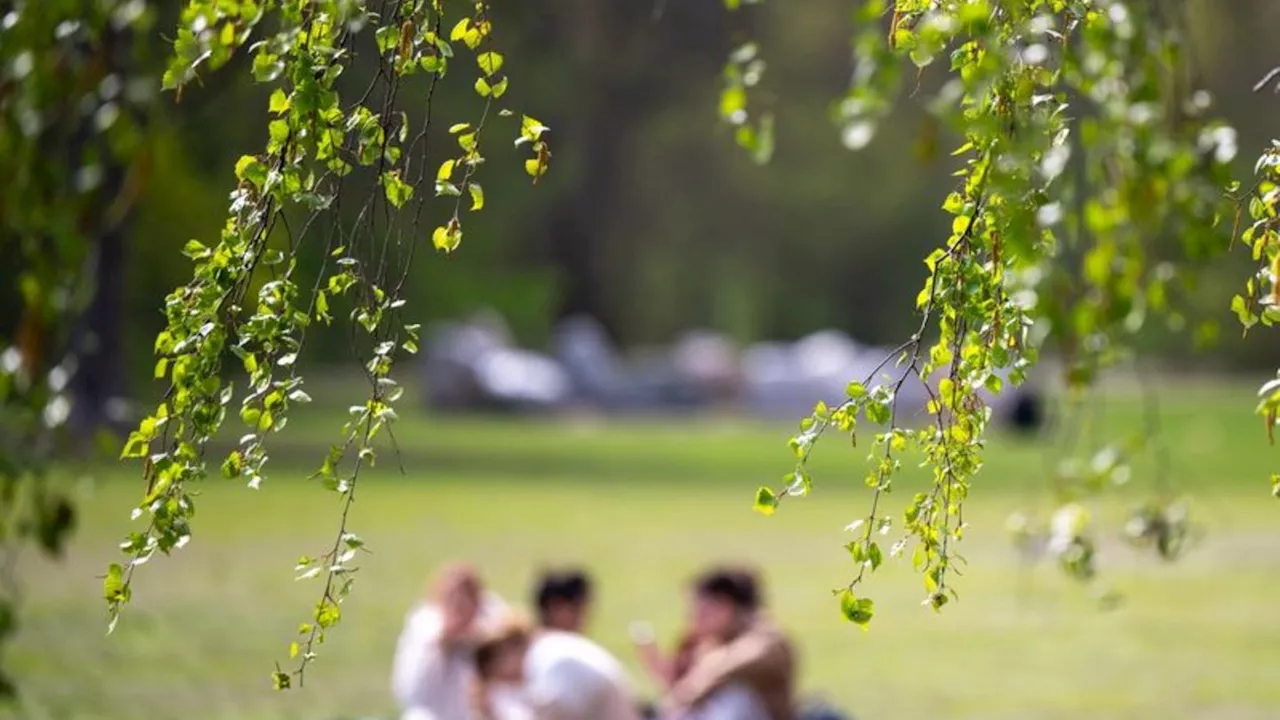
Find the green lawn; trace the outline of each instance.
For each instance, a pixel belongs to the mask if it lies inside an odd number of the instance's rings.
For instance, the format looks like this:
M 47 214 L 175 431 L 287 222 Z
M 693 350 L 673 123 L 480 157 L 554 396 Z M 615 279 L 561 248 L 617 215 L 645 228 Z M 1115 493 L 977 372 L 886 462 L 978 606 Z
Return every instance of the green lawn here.
M 207 484 L 192 543 L 172 559 L 158 559 L 141 569 L 132 606 L 114 635 L 106 638 L 98 575 L 114 554 L 139 488 L 129 468 L 100 467 L 85 488 L 83 523 L 69 556 L 59 563 L 30 560 L 21 569 L 28 591 L 25 624 L 8 662 L 18 673 L 27 702 L 15 718 L 314 720 L 391 711 L 387 688 L 390 655 L 405 610 L 422 592 L 435 564 L 455 556 L 475 560 L 502 594 L 520 600 L 540 563 L 578 561 L 595 570 L 601 590 L 593 632 L 631 664 L 625 625 L 647 618 L 669 635 L 679 628 L 685 580 L 703 564 L 719 559 L 749 560 L 767 569 L 771 606 L 802 647 L 804 688 L 829 695 L 861 718 L 1272 718 L 1280 716 L 1280 686 L 1273 675 L 1280 652 L 1280 502 L 1270 497 L 1267 476 L 1276 459 L 1248 408 L 1250 389 L 1204 387 L 1166 404 L 1162 418 L 1176 485 L 1191 494 L 1205 537 L 1180 563 L 1166 566 L 1139 555 L 1117 540 L 1125 511 L 1150 489 L 1149 462 L 1140 462 L 1131 483 L 1095 506 L 1105 525 L 1103 578 L 1126 596 L 1124 604 L 1108 613 L 1051 567 L 1026 567 L 1006 543 L 1003 520 L 1015 508 L 1048 509 L 1045 475 L 1056 446 L 996 439 L 965 515 L 974 527 L 963 545 L 971 567 L 959 584 L 962 599 L 939 616 L 922 607 L 923 585 L 904 563 L 886 563 L 868 588 L 879 613 L 869 633 L 842 622 L 829 591 L 851 575 L 844 525 L 866 511 L 859 463 L 866 453 L 835 437 L 816 454 L 816 492 L 767 519 L 749 510 L 754 488 L 787 472 L 786 429 L 726 421 L 656 421 L 607 424 L 432 419 L 406 412 L 397 432 L 407 473 L 401 477 L 388 453 L 360 489 L 352 524 L 371 544 L 355 592 L 303 690 L 274 694 L 267 676 L 319 591 L 314 583 L 292 581 L 293 560 L 331 543 L 339 510 L 334 499 L 304 479 L 343 419 L 322 409 L 295 419 L 279 440 L 272 478 L 258 492 L 220 480 Z M 1097 433 L 1139 429 L 1140 406 L 1118 392 L 1099 411 Z M 910 478 L 890 501 L 904 505 Z

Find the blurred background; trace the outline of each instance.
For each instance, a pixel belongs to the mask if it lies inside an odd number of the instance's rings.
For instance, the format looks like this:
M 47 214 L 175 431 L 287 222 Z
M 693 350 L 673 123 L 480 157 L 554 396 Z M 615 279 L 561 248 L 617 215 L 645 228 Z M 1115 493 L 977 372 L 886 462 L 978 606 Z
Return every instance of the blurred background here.
M 596 572 L 601 590 L 597 635 L 630 664 L 625 622 L 646 617 L 672 638 L 681 624 L 683 582 L 706 561 L 748 559 L 768 569 L 772 606 L 802 644 L 806 690 L 835 698 L 858 718 L 965 717 L 1280 717 L 1280 689 L 1269 672 L 1280 632 L 1272 600 L 1280 590 L 1280 529 L 1265 486 L 1271 455 L 1250 412 L 1253 382 L 1275 370 L 1280 340 L 1259 331 L 1243 342 L 1227 303 L 1252 270 L 1244 253 L 1206 268 L 1185 315 L 1222 326 L 1214 347 L 1194 352 L 1188 335 L 1153 326 L 1139 341 L 1146 375 L 1168 379 L 1160 414 L 1164 453 L 1135 458 L 1133 480 L 1095 508 L 1106 530 L 1104 572 L 1126 600 L 1109 613 L 1099 612 L 1094 594 L 1015 554 L 1002 531 L 1008 513 L 1051 509 L 1045 477 L 1069 448 L 1050 429 L 1040 436 L 999 435 L 975 497 L 970 574 L 962 579 L 962 602 L 939 617 L 916 606 L 924 591 L 905 565 L 875 578 L 879 614 L 869 634 L 842 623 L 829 591 L 852 575 L 843 526 L 864 512 L 862 453 L 836 440 L 822 449 L 815 496 L 766 520 L 749 512 L 753 490 L 791 470 L 785 428 L 830 386 L 809 385 L 765 413 L 702 412 L 679 419 L 517 418 L 446 412 L 485 403 L 440 395 L 453 387 L 450 363 L 430 365 L 460 326 L 443 326 L 425 362 L 401 366 L 415 393 L 398 432 L 402 473 L 389 454 L 356 505 L 355 524 L 373 549 L 345 615 L 303 693 L 272 695 L 267 675 L 312 603 L 315 588 L 291 580 L 292 559 L 321 547 L 337 525 L 335 501 L 306 480 L 361 391 L 344 331 L 308 339 L 308 388 L 317 401 L 276 440 L 270 481 L 257 493 L 215 481 L 205 491 L 192 548 L 141 573 L 134 606 L 113 638 L 103 639 L 99 579 L 141 490 L 131 467 L 81 462 L 71 473 L 84 500 L 77 542 L 61 561 L 27 560 L 28 614 L 13 655 L 25 698 L 15 718 L 322 718 L 385 711 L 391 648 L 404 612 L 422 593 L 433 566 L 453 556 L 474 559 L 504 595 L 524 601 L 529 579 L 543 563 L 584 562 Z M 530 348 L 564 360 L 565 327 L 585 327 L 593 348 L 631 358 L 625 370 L 669 390 L 656 366 L 680 365 L 671 348 L 693 336 L 694 375 L 726 354 L 782 369 L 806 358 L 839 389 L 865 346 L 896 345 L 909 335 L 925 257 L 951 227 L 939 206 L 949 186 L 951 139 L 908 100 L 866 152 L 845 151 L 828 112 L 849 78 L 849 5 L 831 0 L 754 7 L 747 27 L 730 23 L 717 0 L 614 2 L 559 0 L 496 8 L 512 81 L 511 102 L 549 126 L 556 160 L 532 190 L 509 143 L 495 133 L 483 179 L 489 206 L 471 218 L 459 253 L 418 258 L 410 281 L 408 314 L 426 324 L 481 318 L 504 346 Z M 235 159 L 265 143 L 267 98 L 241 58 L 175 100 L 162 94 L 145 122 L 130 221 L 99 255 L 88 330 L 100 339 L 97 381 L 104 397 L 154 402 L 151 350 L 165 294 L 190 275 L 180 249 L 190 238 L 213 239 L 223 222 Z M 1240 133 L 1240 177 L 1272 136 L 1279 98 L 1252 85 L 1280 61 L 1273 39 L 1280 8 L 1273 0 L 1186 0 L 1197 77 Z M 765 90 L 777 116 L 776 151 L 769 166 L 755 166 L 715 119 L 721 64 L 744 29 L 759 41 L 769 64 Z M 1119 529 L 1130 506 L 1172 486 L 1193 496 L 1204 538 L 1177 566 L 1158 565 L 1125 548 Z M 1149 419 L 1130 376 L 1099 389 L 1081 445 L 1148 428 Z M 462 83 L 448 83 L 433 111 L 448 124 L 476 116 L 475 95 Z M 156 2 L 155 48 L 140 61 L 159 73 L 180 3 Z M 0 323 L 17 322 L 18 287 L 0 287 Z M 303 250 L 302 287 L 319 271 L 322 248 Z
M 924 112 L 907 100 L 870 149 L 859 153 L 845 151 L 828 112 L 850 77 L 848 8 L 837 2 L 814 0 L 802 8 L 763 4 L 739 21 L 714 1 L 610 3 L 568 0 L 503 8 L 500 39 L 511 61 L 511 102 L 552 128 L 555 168 L 533 189 L 520 171 L 516 151 L 495 132 L 483 179 L 491 207 L 468 219 L 467 245 L 459 254 L 416 262 L 410 289 L 411 314 L 426 323 L 490 307 L 505 318 L 521 345 L 546 346 L 557 320 L 576 313 L 596 317 L 622 346 L 672 342 L 681 331 L 704 327 L 724 332 L 739 342 L 796 338 L 819 329 L 836 328 L 867 344 L 898 344 L 908 331 L 924 270 L 921 260 L 949 227 L 939 207 L 948 187 L 953 139 L 934 130 Z M 213 239 L 222 224 L 236 158 L 265 144 L 267 92 L 251 83 L 247 55 L 183 95 L 161 94 L 145 128 L 137 204 L 111 275 L 119 275 L 122 366 L 135 392 L 144 390 L 163 296 L 189 274 L 190 263 L 178 251 L 191 238 Z M 1278 61 L 1267 39 L 1280 8 L 1265 0 L 1187 0 L 1197 76 L 1217 99 L 1219 111 L 1239 128 L 1241 175 L 1250 174 L 1255 149 L 1269 142 L 1277 97 L 1251 88 Z M 726 52 L 745 30 L 758 39 L 769 64 L 762 93 L 778 116 L 773 164 L 757 168 L 715 119 L 720 72 Z M 1146 341 L 1164 357 L 1221 369 L 1269 367 L 1277 345 L 1257 338 L 1242 344 L 1234 328 L 1224 328 L 1217 352 L 1187 360 L 1188 339 L 1155 332 Z M 1244 276 L 1247 258 L 1236 257 L 1205 275 L 1193 314 L 1227 323 L 1229 298 Z M 465 83 L 444 83 L 435 112 L 449 122 L 474 118 L 478 100 Z M 138 63 L 159 72 L 167 51 L 159 39 L 176 23 L 177 2 L 156 2 L 155 49 Z M 344 334 L 336 333 L 309 347 L 309 355 L 342 363 L 350 357 Z M 312 275 L 320 267 L 317 247 L 311 254 Z M 13 308 L 15 287 L 0 294 Z

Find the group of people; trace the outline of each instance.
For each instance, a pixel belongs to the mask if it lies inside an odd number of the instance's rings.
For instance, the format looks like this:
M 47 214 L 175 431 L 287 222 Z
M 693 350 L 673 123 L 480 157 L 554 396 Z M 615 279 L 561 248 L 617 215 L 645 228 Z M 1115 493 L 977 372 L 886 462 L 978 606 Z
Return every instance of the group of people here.
M 729 720 L 795 720 L 795 652 L 786 635 L 773 624 L 763 609 L 759 580 L 752 570 L 729 567 L 710 569 L 692 584 L 689 630 L 670 654 L 658 648 L 648 627 L 633 625 L 632 634 L 642 665 L 663 692 L 657 703 L 642 703 L 619 660 L 584 634 L 592 602 L 592 585 L 586 572 L 571 570 L 545 573 L 533 591 L 534 619 L 486 589 L 478 573 L 468 565 L 452 565 L 438 575 L 430 598 L 409 613 L 395 652 L 392 687 L 404 720 Z

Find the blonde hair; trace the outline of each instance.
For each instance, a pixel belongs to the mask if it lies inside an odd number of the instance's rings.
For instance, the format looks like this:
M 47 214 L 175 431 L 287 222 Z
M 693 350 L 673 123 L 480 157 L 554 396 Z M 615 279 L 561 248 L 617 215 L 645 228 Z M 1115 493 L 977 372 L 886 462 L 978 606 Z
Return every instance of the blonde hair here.
M 432 584 L 430 594 L 439 601 L 452 591 L 460 589 L 479 598 L 482 592 L 483 584 L 478 572 L 472 565 L 462 562 L 455 562 L 447 565 L 438 571 Z

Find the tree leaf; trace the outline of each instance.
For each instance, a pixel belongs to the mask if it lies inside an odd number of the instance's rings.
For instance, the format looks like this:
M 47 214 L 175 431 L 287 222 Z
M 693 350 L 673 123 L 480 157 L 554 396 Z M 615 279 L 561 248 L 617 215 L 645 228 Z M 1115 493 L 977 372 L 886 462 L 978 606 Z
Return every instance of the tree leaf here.
M 388 202 L 399 209 L 413 197 L 413 187 L 403 181 L 399 170 L 385 172 L 382 176 L 382 181 Z
M 453 27 L 450 34 L 450 40 L 455 41 L 459 41 L 464 39 L 471 27 L 471 22 L 470 18 L 462 18 Z
M 489 51 L 477 54 L 477 62 L 480 69 L 487 76 L 491 76 L 499 71 L 503 67 L 504 59 L 500 53 Z
M 484 206 L 484 195 L 483 188 L 477 183 L 471 181 L 468 185 L 468 189 L 472 198 L 472 204 L 471 211 L 480 211 Z
M 437 250 L 448 252 L 452 252 L 456 250 L 460 243 L 462 235 L 460 228 L 455 221 L 446 226 L 441 226 L 436 228 L 432 235 L 433 244 Z
M 273 688 L 278 691 L 287 690 L 291 688 L 291 678 L 287 673 L 277 670 L 272 674 Z
M 455 159 L 448 159 L 441 164 L 438 170 L 436 178 L 438 182 L 443 182 L 451 179 L 456 163 Z
M 767 516 L 772 515 L 775 511 L 778 504 L 778 499 L 773 490 L 767 487 L 760 487 L 757 492 L 754 505 L 755 511 Z
M 237 162 L 235 168 L 235 175 L 239 180 L 250 183 L 260 190 L 265 184 L 267 179 L 267 168 L 258 157 L 250 155 L 244 155 Z
M 842 615 L 846 620 L 860 626 L 865 632 L 874 615 L 874 602 L 868 598 L 858 598 L 850 589 L 844 589 L 840 595 L 840 604 Z
M 531 142 L 540 139 L 541 135 L 549 129 L 538 120 L 528 115 L 523 115 L 521 123 L 521 137 Z
M 269 112 L 273 114 L 285 114 L 289 109 L 291 104 L 289 98 L 282 89 L 277 88 L 271 95 L 269 103 Z

